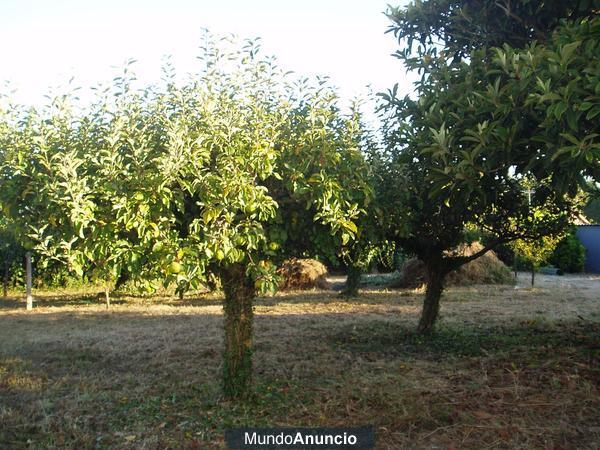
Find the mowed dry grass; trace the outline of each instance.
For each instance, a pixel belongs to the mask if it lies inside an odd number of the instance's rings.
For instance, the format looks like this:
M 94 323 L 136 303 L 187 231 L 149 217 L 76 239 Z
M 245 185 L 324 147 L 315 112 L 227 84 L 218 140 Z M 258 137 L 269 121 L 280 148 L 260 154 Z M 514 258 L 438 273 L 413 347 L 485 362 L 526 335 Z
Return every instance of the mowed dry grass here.
M 597 448 L 600 441 L 599 411 L 600 278 L 562 279 L 557 283 L 540 276 L 539 287 L 487 286 L 452 288 L 445 293 L 440 325 L 434 337 L 422 338 L 413 333 L 422 301 L 418 291 L 367 291 L 358 299 L 343 302 L 332 292 L 286 293 L 256 301 L 255 396 L 236 404 L 221 398 L 219 384 L 222 338 L 221 300 L 217 295 L 181 301 L 167 298 L 118 298 L 108 312 L 95 298 L 71 293 L 41 295 L 34 311 L 26 313 L 21 302 L 11 299 L 0 302 L 0 448 L 224 448 L 222 429 L 236 425 L 277 426 L 344 426 L 375 425 L 378 449 L 426 448 Z

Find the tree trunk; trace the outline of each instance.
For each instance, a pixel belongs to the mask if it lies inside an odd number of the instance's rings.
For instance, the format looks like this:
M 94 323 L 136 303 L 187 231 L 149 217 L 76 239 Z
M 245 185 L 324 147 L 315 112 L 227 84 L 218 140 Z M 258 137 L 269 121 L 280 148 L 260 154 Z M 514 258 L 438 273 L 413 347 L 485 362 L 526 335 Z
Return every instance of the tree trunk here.
M 122 270 L 119 275 L 115 283 L 114 290 L 118 290 L 119 289 L 129 281 L 131 277 L 131 275 L 128 270 Z
M 225 342 L 223 372 L 223 387 L 225 395 L 230 398 L 239 398 L 244 396 L 248 393 L 252 379 L 253 301 L 255 294 L 254 282 L 246 273 L 246 265 L 235 264 L 222 269 L 220 275 L 225 296 L 224 311 Z
M 532 264 L 531 267 L 531 285 L 533 288 L 535 281 L 535 276 L 536 268 L 534 264 Z
M 185 282 L 179 283 L 176 289 L 176 292 L 180 301 L 184 300 L 185 293 L 189 290 L 190 286 L 188 282 L 187 281 Z
M 440 305 L 440 298 L 444 288 L 443 284 L 447 271 L 442 267 L 441 262 L 437 264 L 431 262 L 427 264 L 427 275 L 428 279 L 421 317 L 418 326 L 417 331 L 422 334 L 426 334 L 432 331 L 438 316 Z
M 32 310 L 33 306 L 32 287 L 32 271 L 31 252 L 27 252 L 26 255 L 26 306 L 27 310 Z
M 5 262 L 4 267 L 3 286 L 3 296 L 5 299 L 8 295 L 8 291 L 9 271 L 9 267 L 8 263 Z
M 353 265 L 349 265 L 347 272 L 347 278 L 345 286 L 340 295 L 347 297 L 357 297 L 359 293 L 360 280 L 362 271 L 360 267 Z

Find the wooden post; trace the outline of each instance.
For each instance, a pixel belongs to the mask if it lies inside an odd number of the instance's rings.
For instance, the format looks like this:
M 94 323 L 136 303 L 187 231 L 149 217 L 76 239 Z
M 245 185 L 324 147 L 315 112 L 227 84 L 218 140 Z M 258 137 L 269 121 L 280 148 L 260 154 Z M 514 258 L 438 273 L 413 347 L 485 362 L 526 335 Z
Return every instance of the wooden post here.
M 6 298 L 8 294 L 8 290 L 9 272 L 9 267 L 8 262 L 5 262 L 4 267 L 3 287 L 3 297 Z
M 107 281 L 104 292 L 105 298 L 106 309 L 109 309 L 110 305 L 110 289 Z
M 31 252 L 27 252 L 26 255 L 26 292 L 27 310 L 32 310 L 33 306 L 32 287 L 32 273 L 31 256 Z

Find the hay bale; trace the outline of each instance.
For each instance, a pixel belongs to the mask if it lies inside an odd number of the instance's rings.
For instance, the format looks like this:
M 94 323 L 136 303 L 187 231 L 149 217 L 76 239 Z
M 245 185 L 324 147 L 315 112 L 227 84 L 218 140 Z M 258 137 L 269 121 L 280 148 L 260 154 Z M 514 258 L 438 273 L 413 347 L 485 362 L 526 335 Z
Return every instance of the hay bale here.
M 425 266 L 423 262 L 417 258 L 410 258 L 404 262 L 400 270 L 400 275 L 389 283 L 387 287 L 394 289 L 413 289 L 418 288 L 426 284 L 426 275 Z
M 453 285 L 460 286 L 479 284 L 508 284 L 512 283 L 512 277 L 510 269 L 501 261 L 493 251 L 489 251 L 482 256 L 462 266 L 457 270 L 447 275 L 445 285 L 449 286 Z M 426 284 L 427 280 L 425 266 L 423 262 L 416 258 L 410 258 L 402 267 L 400 277 L 390 283 L 388 287 L 393 288 L 419 288 Z M 456 249 L 453 254 L 459 256 L 469 256 L 479 251 L 484 247 L 478 242 L 469 245 L 463 244 Z
M 330 283 L 325 279 L 328 272 L 326 266 L 314 259 L 303 259 L 293 258 L 285 261 L 277 271 L 281 278 L 279 288 L 282 290 L 299 290 L 312 289 L 316 287 L 322 289 L 331 289 Z

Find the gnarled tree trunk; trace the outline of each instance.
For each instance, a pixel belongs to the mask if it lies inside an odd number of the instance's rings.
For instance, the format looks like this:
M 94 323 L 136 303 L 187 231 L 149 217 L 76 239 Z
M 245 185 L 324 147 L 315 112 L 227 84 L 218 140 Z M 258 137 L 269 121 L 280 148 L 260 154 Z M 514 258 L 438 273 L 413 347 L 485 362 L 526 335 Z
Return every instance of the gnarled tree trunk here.
M 255 294 L 254 282 L 246 273 L 246 265 L 235 264 L 222 269 L 220 275 L 225 296 L 224 311 L 225 342 L 223 372 L 223 388 L 226 396 L 232 398 L 238 398 L 247 394 L 251 385 L 252 377 L 253 301 Z
M 444 281 L 445 277 L 449 271 L 444 266 L 440 260 L 426 262 L 428 280 L 423 304 L 423 308 L 417 330 L 420 334 L 426 334 L 432 331 L 439 313 L 441 296 L 444 288 Z
M 344 288 L 341 292 L 341 295 L 345 297 L 357 297 L 359 293 L 360 280 L 362 272 L 361 268 L 357 266 L 350 264 L 347 269 L 347 277 L 346 282 Z

